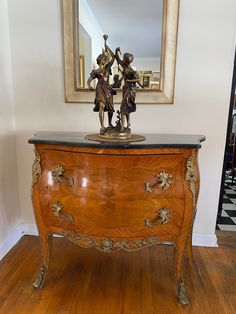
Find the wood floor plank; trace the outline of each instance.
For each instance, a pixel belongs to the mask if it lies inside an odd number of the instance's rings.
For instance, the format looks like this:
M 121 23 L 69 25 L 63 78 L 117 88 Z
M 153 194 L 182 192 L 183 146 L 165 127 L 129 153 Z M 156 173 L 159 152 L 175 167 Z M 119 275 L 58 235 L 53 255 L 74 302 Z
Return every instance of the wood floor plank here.
M 12 272 L 9 277 L 0 287 L 0 293 L 2 301 L 0 305 L 0 310 L 6 313 L 19 303 L 21 298 L 25 300 L 26 292 L 30 295 L 32 292 L 32 286 L 30 282 L 32 275 L 35 271 L 36 264 L 34 262 L 34 252 L 30 250 L 18 263 L 18 264 L 12 267 Z M 11 262 L 7 262 L 9 268 L 9 263 L 11 266 Z M 9 273 L 9 271 L 6 272 Z
M 213 248 L 193 247 L 194 258 L 192 263 L 185 262 L 185 283 L 187 294 L 191 302 L 190 306 L 184 306 L 177 303 L 174 267 L 174 251 L 172 247 L 164 247 L 160 246 L 148 248 L 133 253 L 121 252 L 107 254 L 99 252 L 94 249 L 82 249 L 65 239 L 59 238 L 53 239 L 52 259 L 43 289 L 34 289 L 32 284 L 39 269 L 40 261 L 39 242 L 37 237 L 29 236 L 24 236 L 19 242 L 0 263 L 0 314 L 13 313 L 52 314 L 56 313 L 65 314 L 153 314 L 197 314 L 201 313 L 208 314 L 236 314 L 236 245 L 236 234 L 221 232 L 219 236 L 220 248 Z
M 86 277 L 85 265 L 90 268 L 91 267 L 90 263 L 92 258 L 89 258 L 87 250 L 73 250 L 74 258 L 69 260 L 72 262 L 68 266 L 68 271 L 70 271 L 69 280 L 69 284 L 65 288 L 64 294 L 61 296 L 60 303 L 60 308 L 58 313 L 62 314 L 69 313 L 76 313 L 76 309 L 73 309 L 77 303 L 81 299 L 81 294 L 85 287 Z M 83 289 L 80 288 L 83 287 Z
M 123 279 L 123 283 L 121 288 L 123 293 L 122 294 L 122 298 L 123 312 L 120 313 L 129 314 L 127 313 L 134 314 L 140 314 L 141 312 L 141 256 L 140 251 L 130 253 L 127 259 L 127 253 L 124 257 L 124 262 L 122 272 Z

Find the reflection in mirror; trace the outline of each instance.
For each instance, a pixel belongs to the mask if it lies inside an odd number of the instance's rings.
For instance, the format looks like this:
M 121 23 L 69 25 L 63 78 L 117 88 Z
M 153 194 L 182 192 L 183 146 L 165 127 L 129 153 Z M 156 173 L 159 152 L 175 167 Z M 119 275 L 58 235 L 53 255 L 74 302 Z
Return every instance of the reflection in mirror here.
M 97 68 L 96 57 L 101 54 L 104 47 L 104 42 L 103 35 L 108 33 L 109 37 L 107 42 L 113 53 L 117 47 L 120 47 L 122 55 L 126 52 L 133 53 L 134 59 L 132 66 L 139 74 L 141 83 L 145 89 L 160 89 L 161 67 L 162 26 L 163 4 L 163 0 L 149 0 L 148 4 L 144 1 L 130 0 L 132 1 L 122 0 L 118 1 L 114 0 L 79 0 L 78 10 L 79 22 L 79 34 L 78 38 L 79 54 L 79 88 L 87 88 L 86 83 L 90 75 L 91 70 Z M 115 62 L 112 69 L 112 75 L 110 75 L 109 82 L 114 88 L 121 88 L 124 83 L 122 76 L 122 69 Z M 93 82 L 95 88 L 96 84 L 95 79 Z
M 94 92 L 87 88 L 86 83 L 88 77 L 92 70 L 97 68 L 96 58 L 101 52 L 104 46 L 103 35 L 105 34 L 109 35 L 107 43 L 113 50 L 119 46 L 122 53 L 121 58 L 123 58 L 124 53 L 127 52 L 134 54 L 134 61 L 132 65 L 136 70 L 140 72 L 141 82 L 146 88 L 137 88 L 137 103 L 148 104 L 172 104 L 174 99 L 174 91 L 176 56 L 178 22 L 179 8 L 179 0 L 149 0 L 148 2 L 131 0 L 127 1 L 103 0 L 62 0 L 63 42 L 63 46 L 65 89 L 65 101 L 77 103 L 93 103 L 94 99 Z M 121 74 L 116 64 L 113 70 L 113 77 L 110 78 L 111 84 L 122 87 Z M 122 97 L 122 89 L 118 88 L 117 94 L 114 98 L 114 103 L 121 103 Z M 92 6 L 92 1 L 94 6 L 97 6 L 97 12 Z

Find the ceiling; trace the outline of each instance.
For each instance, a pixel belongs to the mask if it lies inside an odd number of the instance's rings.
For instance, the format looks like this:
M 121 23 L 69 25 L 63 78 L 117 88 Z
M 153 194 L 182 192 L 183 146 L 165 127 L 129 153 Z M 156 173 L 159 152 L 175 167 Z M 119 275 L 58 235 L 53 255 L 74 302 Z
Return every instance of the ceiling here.
M 105 34 L 109 35 L 108 43 L 113 50 L 117 47 L 120 47 L 122 53 L 127 52 L 133 53 L 135 57 L 144 58 L 155 58 L 160 57 L 161 46 L 163 0 L 150 0 L 146 1 L 134 0 L 86 0 L 89 6 L 101 28 Z

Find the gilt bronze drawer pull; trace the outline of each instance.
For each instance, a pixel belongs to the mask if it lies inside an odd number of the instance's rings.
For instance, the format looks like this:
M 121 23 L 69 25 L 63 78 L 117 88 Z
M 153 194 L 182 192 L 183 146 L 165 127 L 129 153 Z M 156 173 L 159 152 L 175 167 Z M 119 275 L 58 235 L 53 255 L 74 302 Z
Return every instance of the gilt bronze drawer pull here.
M 156 225 L 167 224 L 169 220 L 169 219 L 171 216 L 171 210 L 169 209 L 164 208 L 160 208 L 160 209 L 156 211 L 157 216 L 158 217 L 152 220 L 146 219 L 145 222 L 145 226 L 148 227 L 153 227 L 151 226 Z
M 145 189 L 147 192 L 151 192 L 153 191 L 152 189 L 156 187 L 161 188 L 159 189 L 165 190 L 169 188 L 172 183 L 173 176 L 165 172 L 160 172 L 160 173 L 156 175 L 156 177 L 157 181 L 153 184 L 149 183 L 150 182 L 145 183 Z
M 73 216 L 70 214 L 64 213 L 63 210 L 64 206 L 59 202 L 58 201 L 54 203 L 50 206 L 51 208 L 51 209 L 56 217 L 66 221 L 72 223 L 74 220 Z
M 59 165 L 55 165 L 57 166 L 53 167 L 52 172 L 52 177 L 55 183 L 61 183 L 62 180 L 66 181 L 70 187 L 74 186 L 74 178 L 71 177 L 67 178 L 64 176 L 64 171 L 65 171 L 63 167 Z

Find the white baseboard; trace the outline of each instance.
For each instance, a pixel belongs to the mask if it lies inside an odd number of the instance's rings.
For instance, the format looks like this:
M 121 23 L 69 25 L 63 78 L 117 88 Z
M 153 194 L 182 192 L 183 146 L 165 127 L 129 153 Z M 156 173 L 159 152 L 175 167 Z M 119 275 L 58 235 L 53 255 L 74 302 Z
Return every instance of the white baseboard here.
M 213 247 L 218 247 L 217 240 L 217 239 L 216 235 L 200 234 L 193 234 L 192 241 L 192 245 L 195 246 Z
M 1 245 L 0 243 L 0 260 L 9 252 L 16 243 L 20 240 L 23 235 L 22 230 L 20 226 L 19 224 L 19 226 L 15 228 L 15 229 Z
M 0 246 L 0 260 L 5 256 L 16 243 L 20 240 L 23 235 L 33 235 L 38 236 L 38 231 L 36 225 L 37 224 L 20 224 L 16 229 Z M 216 235 L 197 234 L 193 234 L 193 238 L 192 240 L 193 246 L 216 247 L 218 247 Z
M 32 235 L 37 236 L 39 235 L 38 232 L 36 224 L 21 224 L 22 233 L 25 235 Z

